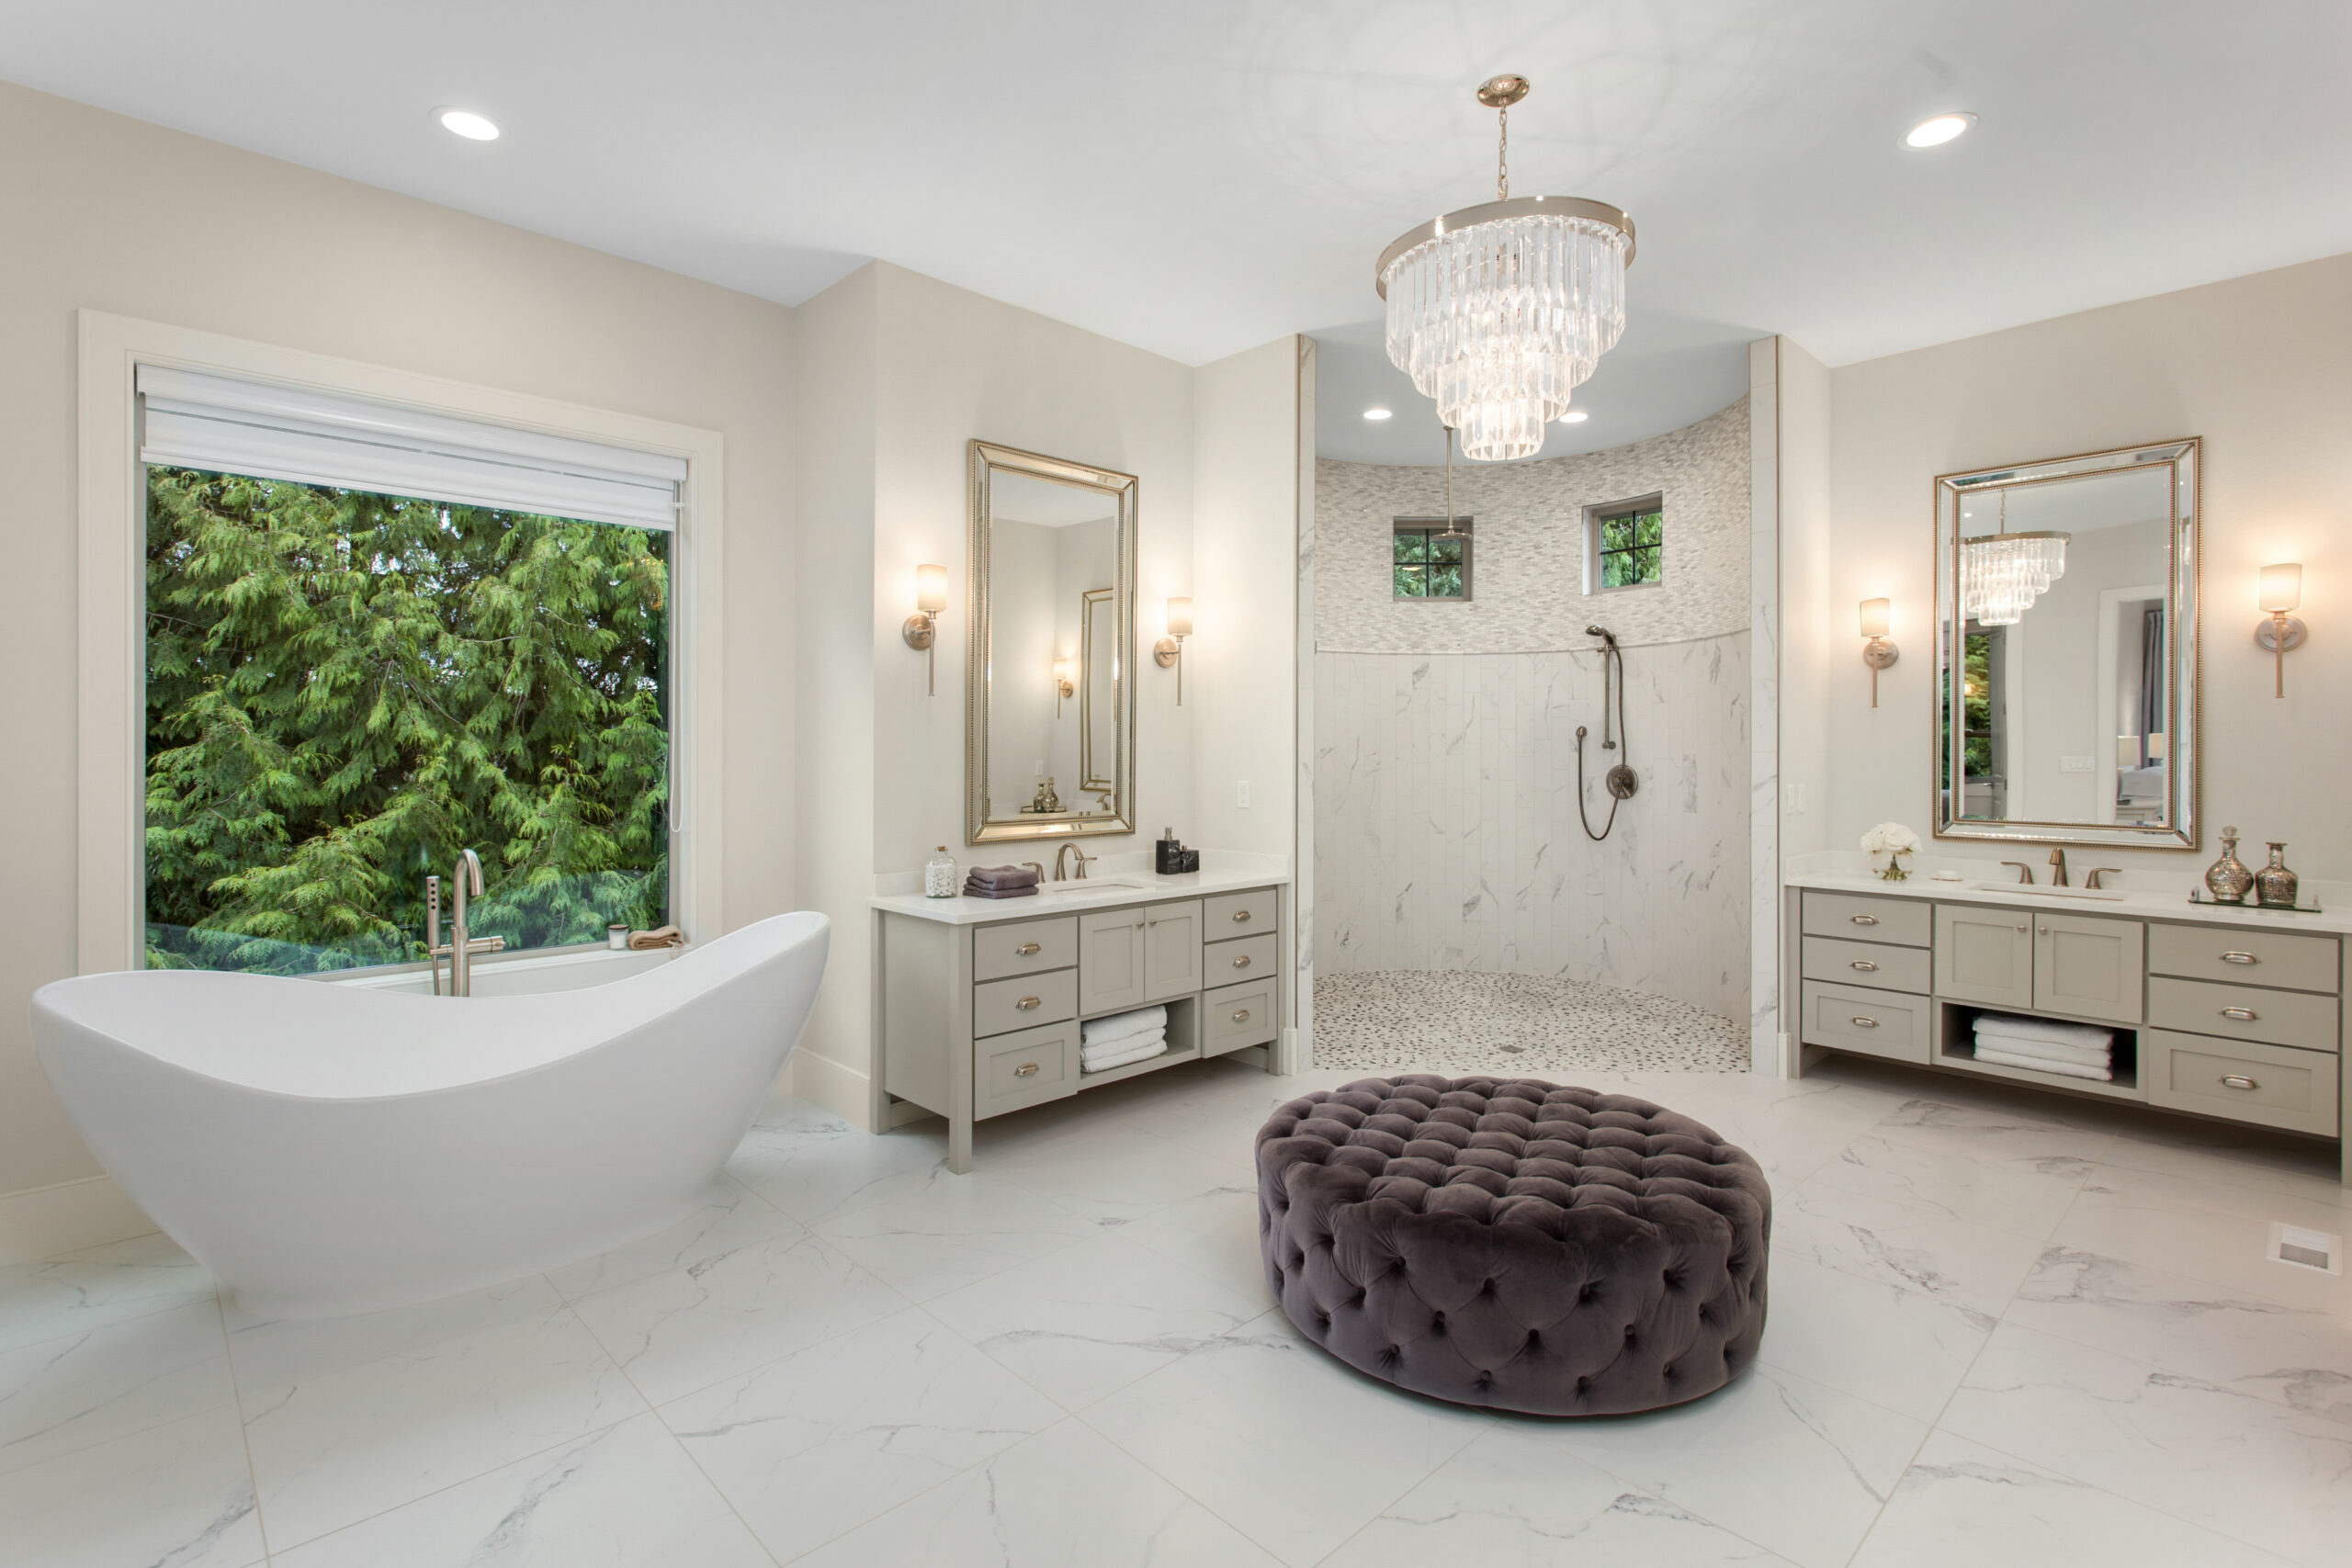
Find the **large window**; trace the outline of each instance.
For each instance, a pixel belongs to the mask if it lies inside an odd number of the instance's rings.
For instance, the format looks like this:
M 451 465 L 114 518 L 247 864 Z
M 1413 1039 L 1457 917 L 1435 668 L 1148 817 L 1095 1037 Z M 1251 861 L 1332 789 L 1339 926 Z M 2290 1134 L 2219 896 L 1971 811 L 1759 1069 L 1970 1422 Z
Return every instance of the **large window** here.
M 1471 518 L 1454 518 L 1450 527 L 1444 518 L 1395 518 L 1392 548 L 1393 594 L 1394 599 L 1464 602 L 1471 598 Z
M 161 460 L 197 424 L 150 400 L 146 473 L 144 947 L 147 965 L 299 974 L 423 961 L 425 876 L 444 875 L 463 848 L 480 852 L 486 887 L 469 911 L 473 933 L 505 937 L 510 951 L 603 942 L 608 923 L 657 927 L 670 919 L 673 535 L 662 525 L 556 515 L 544 509 L 471 503 Z M 255 464 L 315 474 L 337 460 L 324 449 Z M 549 482 L 594 504 L 595 481 L 572 474 Z M 627 517 L 638 504 L 625 496 L 605 504 Z M 449 490 L 474 490 L 454 468 Z

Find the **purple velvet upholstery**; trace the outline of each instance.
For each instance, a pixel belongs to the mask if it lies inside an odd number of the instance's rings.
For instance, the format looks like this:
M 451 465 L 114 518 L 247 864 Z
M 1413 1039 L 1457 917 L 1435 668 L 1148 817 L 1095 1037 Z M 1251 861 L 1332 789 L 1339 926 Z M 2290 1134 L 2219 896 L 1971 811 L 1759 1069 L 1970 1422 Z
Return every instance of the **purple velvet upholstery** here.
M 1724 1385 L 1753 1359 L 1764 1333 L 1770 1194 L 1759 1166 L 1700 1123 L 1645 1100 L 1528 1080 L 1406 1075 L 1311 1094 L 1283 1106 L 1257 1134 L 1261 1247 L 1270 1280 L 1288 1317 L 1310 1338 L 1365 1374 L 1446 1401 L 1547 1416 L 1610 1415 L 1654 1409 L 1697 1398 Z

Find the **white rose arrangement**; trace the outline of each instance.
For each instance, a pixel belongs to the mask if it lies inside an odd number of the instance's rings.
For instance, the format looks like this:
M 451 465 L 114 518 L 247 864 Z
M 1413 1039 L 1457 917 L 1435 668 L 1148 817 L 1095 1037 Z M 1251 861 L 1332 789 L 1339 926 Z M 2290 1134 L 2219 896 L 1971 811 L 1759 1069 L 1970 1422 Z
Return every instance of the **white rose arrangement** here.
M 1918 849 L 1920 841 L 1917 834 L 1903 825 L 1890 821 L 1874 826 L 1861 836 L 1860 846 L 1866 852 L 1885 858 L 1878 869 L 1882 879 L 1890 881 L 1905 880 L 1910 874 L 1904 860 Z

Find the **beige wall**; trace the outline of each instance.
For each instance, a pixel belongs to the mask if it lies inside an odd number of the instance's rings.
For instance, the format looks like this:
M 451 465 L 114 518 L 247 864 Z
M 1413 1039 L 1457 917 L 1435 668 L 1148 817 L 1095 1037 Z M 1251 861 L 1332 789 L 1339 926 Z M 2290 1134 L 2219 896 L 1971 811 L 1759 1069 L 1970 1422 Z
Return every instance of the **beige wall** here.
M 1825 755 L 1835 758 L 1820 833 L 1829 850 L 1848 850 L 1871 824 L 1890 818 L 1927 830 L 1930 807 L 1931 479 L 1938 474 L 2198 434 L 2204 444 L 2203 847 L 2199 853 L 2100 850 L 2099 861 L 2190 879 L 2214 853 L 2219 826 L 2238 825 L 2251 840 L 2285 839 L 2290 862 L 2308 877 L 2352 879 L 2352 837 L 2343 829 L 2343 782 L 2352 750 L 2342 699 L 2352 679 L 2352 256 L 2341 256 L 2053 320 L 1831 371 L 1833 547 L 1818 570 L 1829 677 L 1820 708 Z M 2288 658 L 2286 700 L 2273 700 L 2269 657 L 2254 645 L 2256 575 L 2264 563 L 2301 560 L 2311 642 Z M 1871 711 L 1853 619 L 1858 600 L 1889 594 L 1903 661 L 1883 678 L 1882 707 Z M 1792 665 L 1802 585 L 1791 577 Z
M 12 609 L 0 618 L 8 756 L 0 776 L 0 1194 L 96 1174 L 35 1065 L 26 1021 L 29 992 L 74 970 L 75 310 L 85 307 L 713 429 L 727 437 L 726 909 L 729 925 L 793 907 L 793 835 L 775 797 L 791 773 L 796 651 L 782 588 L 792 570 L 794 313 L 779 306 L 538 236 L 7 85 L 0 87 L 0 429 Z

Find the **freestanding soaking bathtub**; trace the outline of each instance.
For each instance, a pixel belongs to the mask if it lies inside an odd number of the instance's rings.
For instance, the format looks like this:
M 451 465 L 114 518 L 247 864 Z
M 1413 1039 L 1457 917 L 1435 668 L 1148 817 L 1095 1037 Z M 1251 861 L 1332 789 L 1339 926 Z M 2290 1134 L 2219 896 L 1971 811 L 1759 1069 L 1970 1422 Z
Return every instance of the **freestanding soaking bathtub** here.
M 590 988 L 526 997 L 436 998 L 237 974 L 164 970 L 96 975 L 53 983 L 35 993 L 32 1018 L 40 1061 L 78 1130 L 128 1195 L 164 1231 L 265 1316 L 314 1316 L 367 1311 L 452 1294 L 536 1272 L 661 1230 L 690 1213 L 744 1134 L 796 1045 L 819 989 L 830 938 L 825 916 L 795 912 L 757 922 L 641 974 Z

